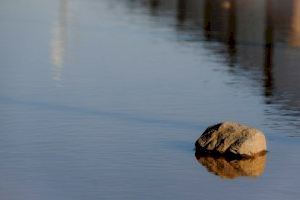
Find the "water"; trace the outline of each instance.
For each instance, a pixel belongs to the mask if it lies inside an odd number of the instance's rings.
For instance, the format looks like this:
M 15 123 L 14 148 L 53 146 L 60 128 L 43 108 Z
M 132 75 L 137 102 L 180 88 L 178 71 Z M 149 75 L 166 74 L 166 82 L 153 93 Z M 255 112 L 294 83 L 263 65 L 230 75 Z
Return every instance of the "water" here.
M 16 200 L 31 199 L 216 199 L 297 199 L 300 195 L 299 167 L 300 121 L 299 65 L 300 51 L 300 1 L 258 0 L 218 0 L 214 1 L 202 0 L 53 0 L 49 1 L 27 0 L 1 0 L 0 5 L 0 145 L 0 196 L 4 199 Z M 233 173 L 234 180 L 223 175 L 224 171 L 215 172 L 205 165 L 206 160 L 197 160 L 194 154 L 194 142 L 206 127 L 223 120 L 239 121 L 262 129 L 267 135 L 269 152 L 263 161 L 256 177 L 248 176 L 247 169 Z M 222 160 L 211 161 L 221 163 L 230 169 L 231 165 Z

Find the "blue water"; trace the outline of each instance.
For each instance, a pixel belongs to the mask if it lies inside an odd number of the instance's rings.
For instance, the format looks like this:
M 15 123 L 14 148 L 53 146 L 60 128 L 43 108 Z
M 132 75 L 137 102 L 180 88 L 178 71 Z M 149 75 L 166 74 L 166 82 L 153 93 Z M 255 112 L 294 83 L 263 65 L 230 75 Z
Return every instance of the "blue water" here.
M 11 200 L 60 199 L 217 199 L 298 199 L 300 195 L 299 167 L 300 121 L 300 89 L 298 83 L 300 72 L 298 65 L 300 57 L 300 1 L 254 0 L 218 0 L 214 1 L 196 0 L 44 0 L 2 0 L 0 6 L 0 197 Z M 259 128 L 266 133 L 269 151 L 264 171 L 260 177 L 242 177 L 228 180 L 211 173 L 197 161 L 194 155 L 194 142 L 207 126 L 225 120 L 239 121 Z

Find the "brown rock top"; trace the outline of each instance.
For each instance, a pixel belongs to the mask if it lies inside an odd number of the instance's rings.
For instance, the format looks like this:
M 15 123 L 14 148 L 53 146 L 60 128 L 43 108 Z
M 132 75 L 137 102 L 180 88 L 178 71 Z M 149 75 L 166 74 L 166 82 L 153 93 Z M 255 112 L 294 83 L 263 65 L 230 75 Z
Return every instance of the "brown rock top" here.
M 253 128 L 234 122 L 223 122 L 207 128 L 197 141 L 195 142 L 196 151 L 210 154 L 227 155 L 245 157 L 252 157 L 260 154 L 264 154 L 267 149 L 266 144 L 266 140 L 264 134 L 260 130 Z

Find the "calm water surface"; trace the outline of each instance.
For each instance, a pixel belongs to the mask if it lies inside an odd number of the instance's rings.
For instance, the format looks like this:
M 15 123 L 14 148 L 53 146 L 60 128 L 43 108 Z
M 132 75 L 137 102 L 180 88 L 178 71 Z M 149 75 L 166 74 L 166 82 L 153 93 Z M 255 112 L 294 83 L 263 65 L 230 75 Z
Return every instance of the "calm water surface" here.
M 154 0 L 0 0 L 0 198 L 9 200 L 72 199 L 267 199 L 298 199 L 300 195 L 300 145 L 300 67 L 300 0 Z M 239 121 L 262 129 L 267 135 L 269 152 L 263 160 L 240 163 L 240 168 L 235 168 L 225 160 L 197 159 L 194 155 L 194 142 L 206 127 L 223 120 Z M 212 166 L 222 166 L 216 169 Z

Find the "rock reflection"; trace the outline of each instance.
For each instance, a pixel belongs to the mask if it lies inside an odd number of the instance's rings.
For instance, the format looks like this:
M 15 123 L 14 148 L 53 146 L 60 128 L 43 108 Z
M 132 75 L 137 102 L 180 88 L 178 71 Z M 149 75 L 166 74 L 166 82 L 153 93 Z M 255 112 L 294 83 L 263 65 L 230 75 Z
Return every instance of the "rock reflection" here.
M 261 155 L 253 158 L 245 159 L 233 159 L 222 157 L 215 157 L 207 155 L 200 155 L 196 152 L 196 158 L 200 164 L 204 166 L 210 172 L 224 179 L 234 179 L 242 176 L 253 177 L 258 177 L 262 175 L 265 169 L 266 161 L 266 153 L 265 155 Z

